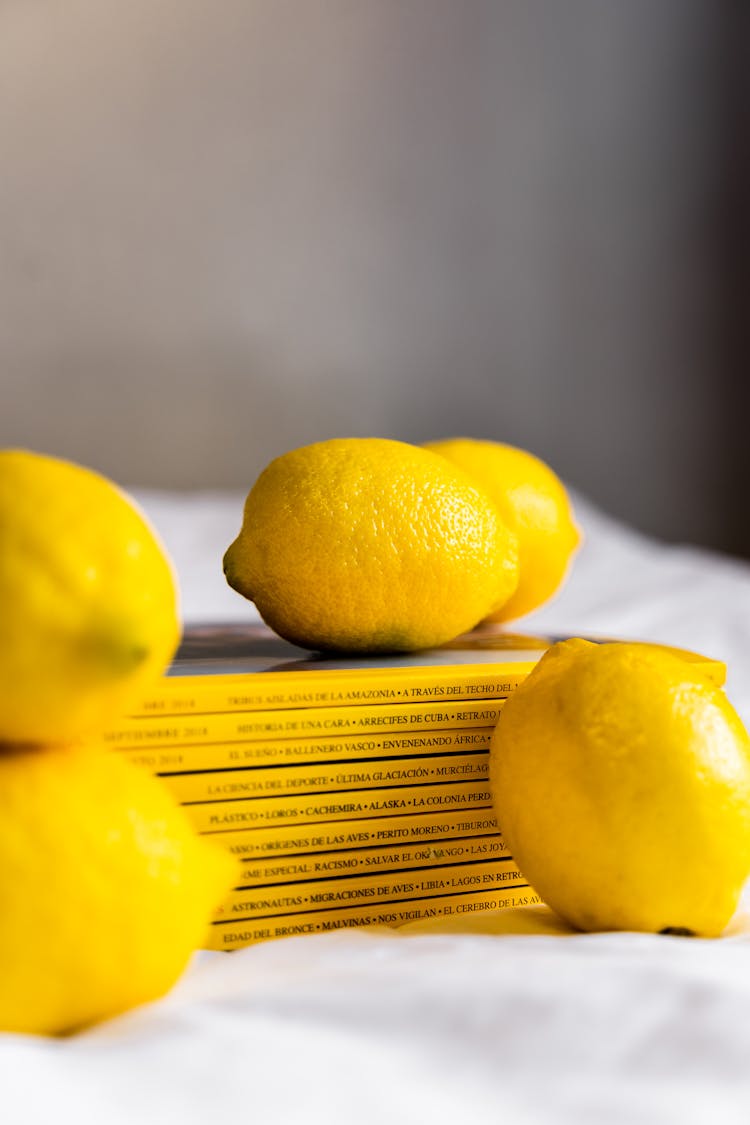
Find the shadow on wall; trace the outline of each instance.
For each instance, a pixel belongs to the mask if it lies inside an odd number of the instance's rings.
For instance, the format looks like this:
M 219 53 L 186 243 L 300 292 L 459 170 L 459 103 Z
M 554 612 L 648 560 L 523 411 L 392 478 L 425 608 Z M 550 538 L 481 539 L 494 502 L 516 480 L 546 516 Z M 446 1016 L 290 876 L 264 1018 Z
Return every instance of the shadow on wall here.
M 727 60 L 738 38 L 736 5 L 705 0 L 499 4 L 492 0 L 414 0 L 408 5 L 360 0 L 231 0 L 170 2 L 70 0 L 63 14 L 50 0 L 0 10 L 0 147 L 4 155 L 0 192 L 0 371 L 3 440 L 73 457 L 134 485 L 247 488 L 268 459 L 294 445 L 339 434 L 378 434 L 419 441 L 460 432 L 527 445 L 610 511 L 655 534 L 745 550 L 735 518 L 745 444 L 736 428 L 740 318 L 728 322 L 726 292 L 737 271 L 737 240 L 726 236 L 726 204 L 741 213 L 746 195 L 736 190 L 737 114 Z

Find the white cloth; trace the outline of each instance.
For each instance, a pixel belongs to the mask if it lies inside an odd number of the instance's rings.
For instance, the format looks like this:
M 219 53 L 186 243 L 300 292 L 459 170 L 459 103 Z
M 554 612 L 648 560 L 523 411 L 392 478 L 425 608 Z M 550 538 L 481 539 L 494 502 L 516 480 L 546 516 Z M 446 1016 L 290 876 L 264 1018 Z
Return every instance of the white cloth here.
M 179 1125 L 222 1120 L 270 1125 L 346 1125 L 391 1122 L 554 1123 L 703 1123 L 716 1117 L 725 1125 L 750 1121 L 750 938 L 738 924 L 735 935 L 709 941 L 631 934 L 493 936 L 484 933 L 475 919 L 473 933 L 407 935 L 376 929 L 279 940 L 228 954 L 199 953 L 169 997 L 64 1041 L 0 1035 L 0 1112 L 9 1125 L 56 1122 Z M 696 649 L 729 663 L 728 693 L 747 723 L 750 719 L 750 566 L 703 551 L 662 545 L 622 527 L 578 499 L 577 508 L 587 538 L 569 582 L 558 599 L 523 623 L 524 630 L 603 634 L 650 640 Z M 180 573 L 186 621 L 241 619 L 254 611 L 223 584 L 220 556 L 239 528 L 242 496 L 141 493 L 139 498 L 165 540 Z

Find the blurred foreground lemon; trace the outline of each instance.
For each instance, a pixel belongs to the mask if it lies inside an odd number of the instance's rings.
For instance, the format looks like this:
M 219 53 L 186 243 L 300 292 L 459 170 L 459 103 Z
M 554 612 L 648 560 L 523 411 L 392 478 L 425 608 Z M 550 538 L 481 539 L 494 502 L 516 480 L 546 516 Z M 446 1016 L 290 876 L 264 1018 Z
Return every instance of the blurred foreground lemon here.
M 46 1034 L 64 1033 L 159 997 L 171 987 L 206 934 L 211 914 L 232 884 L 236 866 L 229 853 L 197 836 L 183 813 L 158 780 L 101 747 L 4 747 L 0 759 L 0 1030 Z
M 162 672 L 179 639 L 177 593 L 171 563 L 145 518 L 125 494 L 100 475 L 72 463 L 22 450 L 1 450 L 0 455 L 0 741 L 49 743 L 75 740 L 102 729 L 131 704 L 143 686 Z
M 512 620 L 528 613 L 547 601 L 560 587 L 580 538 L 566 489 L 555 473 L 540 459 L 522 449 L 491 441 L 457 438 L 427 444 L 427 448 L 439 453 L 464 470 L 486 491 L 496 505 L 503 519 L 518 537 L 520 577 L 516 591 L 499 609 L 488 615 L 489 620 L 500 622 Z
M 446 459 L 424 449 L 388 439 L 353 439 L 329 440 L 299 448 L 277 458 L 263 471 L 246 499 L 242 529 L 223 557 L 228 584 L 255 603 L 263 619 L 280 635 L 306 648 L 352 651 L 408 651 L 442 643 L 471 628 L 508 599 L 518 580 L 517 543 L 484 492 Z
M 695 666 L 658 647 L 634 644 L 595 644 L 575 639 L 554 645 L 504 707 L 491 742 L 490 775 L 496 816 L 516 864 L 546 903 L 577 929 L 590 930 L 686 931 L 707 937 L 719 934 L 729 921 L 750 870 L 750 739 L 723 692 Z

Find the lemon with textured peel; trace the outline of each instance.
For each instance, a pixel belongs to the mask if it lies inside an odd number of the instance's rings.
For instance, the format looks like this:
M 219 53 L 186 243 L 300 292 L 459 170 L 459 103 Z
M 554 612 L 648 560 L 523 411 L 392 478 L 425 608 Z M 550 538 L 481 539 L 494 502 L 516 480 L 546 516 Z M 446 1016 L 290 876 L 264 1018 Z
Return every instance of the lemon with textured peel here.
M 496 815 L 514 861 L 545 902 L 573 926 L 583 930 L 632 930 L 716 936 L 724 929 L 735 910 L 750 869 L 750 738 L 723 691 L 696 666 L 656 646 L 625 643 L 596 644 L 576 639 L 554 645 L 504 707 L 491 740 L 490 781 Z
M 283 637 L 306 648 L 351 651 L 409 651 L 440 644 L 470 629 L 511 596 L 518 579 L 517 543 L 486 495 L 467 475 L 433 452 L 405 443 L 375 437 L 328 440 L 293 450 L 274 460 L 261 474 L 246 499 L 241 532 L 225 553 L 224 570 L 229 585 L 254 602 L 266 623 Z
M 164 548 L 144 516 L 126 494 L 98 473 L 72 463 L 24 450 L 0 450 L 0 741 L 49 743 L 71 741 L 100 732 L 131 705 L 143 688 L 162 672 L 176 648 L 180 633 L 176 579 Z
M 0 757 L 0 1030 L 44 1034 L 62 1034 L 122 1012 L 161 996 L 172 986 L 207 933 L 212 913 L 235 880 L 236 863 L 229 853 L 195 834 L 183 811 L 159 781 L 114 753 L 97 746 L 70 745 L 50 747 L 5 747 Z
M 498 610 L 488 615 L 490 620 L 500 622 L 513 620 L 530 612 L 549 600 L 563 582 L 581 538 L 567 491 L 561 480 L 545 462 L 527 451 L 502 443 L 464 438 L 455 438 L 429 443 L 425 446 L 444 456 L 471 475 L 485 490 L 497 506 L 503 519 L 518 537 L 520 577 L 516 591 Z

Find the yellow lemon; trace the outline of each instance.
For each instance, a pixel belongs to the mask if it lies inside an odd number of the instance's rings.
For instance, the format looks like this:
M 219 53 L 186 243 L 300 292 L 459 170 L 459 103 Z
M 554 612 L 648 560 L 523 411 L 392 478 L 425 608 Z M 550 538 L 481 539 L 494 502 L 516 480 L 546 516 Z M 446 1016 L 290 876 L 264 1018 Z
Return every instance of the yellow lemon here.
M 224 570 L 230 586 L 254 602 L 265 621 L 286 639 L 308 648 L 353 651 L 404 651 L 442 643 L 473 627 L 512 594 L 518 578 L 517 544 L 487 496 L 463 472 L 432 452 L 402 442 L 373 438 L 327 440 L 294 450 L 274 460 L 261 474 L 246 499 L 242 529 L 224 556 Z
M 625 643 L 597 644 L 576 640 L 554 645 L 504 707 L 491 742 L 490 777 L 496 816 L 516 864 L 546 903 L 572 925 L 583 930 L 633 930 L 718 935 L 730 920 L 750 869 L 750 739 L 726 696 L 697 666 L 655 646 Z
M 195 834 L 182 811 L 159 781 L 113 753 L 97 746 L 73 745 L 62 747 L 5 747 L 0 757 L 0 1030 L 60 1035 L 159 997 L 170 988 L 208 932 L 211 914 L 234 881 L 235 863 L 228 853 Z
M 179 625 L 175 577 L 165 551 L 142 514 L 123 492 L 100 475 L 72 463 L 22 450 L 1 450 L 0 455 L 0 742 L 66 742 L 99 732 L 126 710 L 147 683 L 164 670 L 179 640 Z
M 547 601 L 560 588 L 580 539 L 567 491 L 560 480 L 547 464 L 529 452 L 501 443 L 463 438 L 428 443 L 426 447 L 444 456 L 471 475 L 493 500 L 503 519 L 518 537 L 520 577 L 516 592 L 499 610 L 489 615 L 490 620 L 500 622 L 512 620 L 528 613 Z

